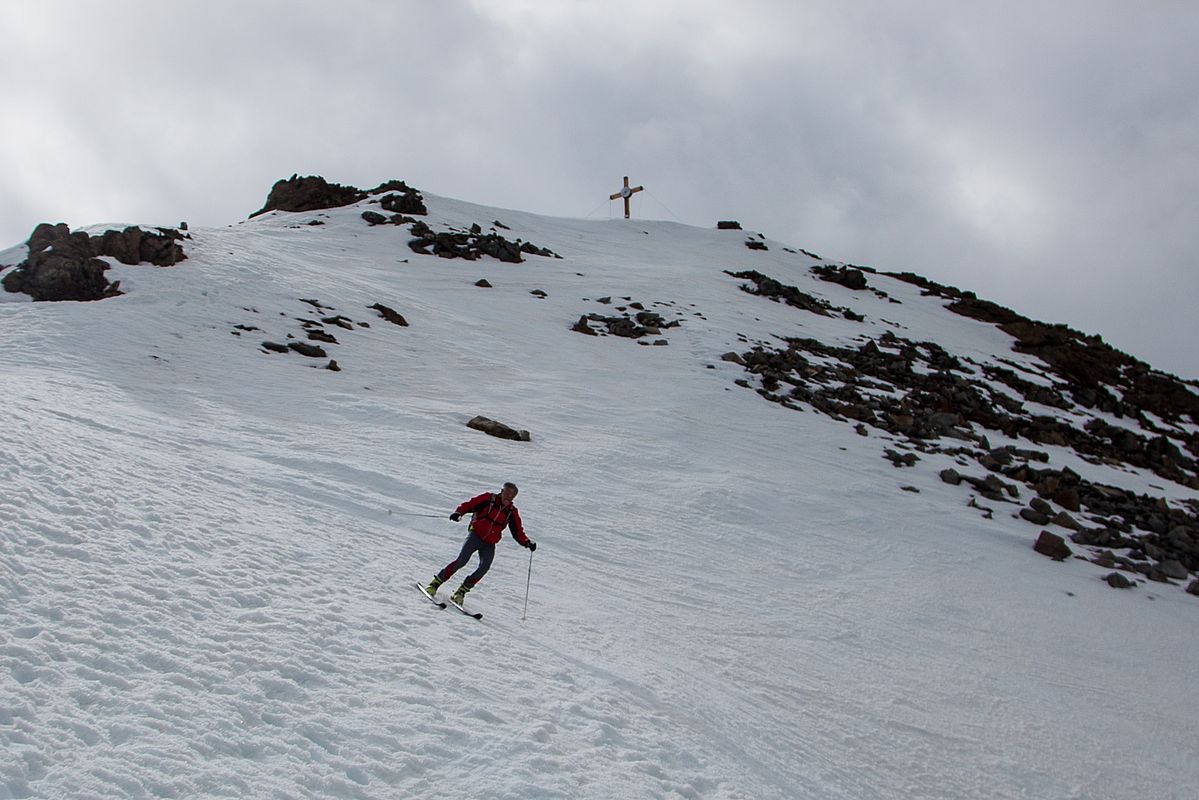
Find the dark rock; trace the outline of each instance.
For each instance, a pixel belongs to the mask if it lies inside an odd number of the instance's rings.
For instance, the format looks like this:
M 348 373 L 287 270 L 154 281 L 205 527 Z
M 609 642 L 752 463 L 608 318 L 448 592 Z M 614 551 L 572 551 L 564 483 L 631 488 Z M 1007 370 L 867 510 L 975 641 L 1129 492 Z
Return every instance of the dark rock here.
M 586 315 L 582 315 L 571 329 L 572 331 L 598 337 L 598 333 L 588 325 L 588 319 Z
M 171 266 L 187 258 L 178 242 L 183 237 L 178 232 L 167 229 L 158 229 L 158 233 L 146 232 L 135 226 L 130 226 L 121 231 L 111 230 L 106 231 L 98 237 L 91 237 L 93 254 L 97 256 L 107 256 L 115 258 L 123 264 L 134 265 L 145 262 L 160 266 Z
M 742 230 L 741 226 L 739 222 L 734 220 L 726 220 L 724 221 L 718 221 L 717 225 L 717 229 L 722 230 Z
M 1195 579 L 1187 586 L 1186 591 L 1193 595 L 1199 596 L 1199 579 Z
M 399 184 L 404 187 L 402 191 L 384 196 L 380 201 L 380 205 L 384 210 L 401 215 L 427 215 L 428 211 L 423 201 L 422 195 L 414 189 L 410 189 L 401 182 Z
M 1050 515 L 1053 513 L 1053 507 L 1046 501 L 1039 497 L 1035 497 L 1029 502 L 1029 506 L 1035 511 L 1041 514 Z
M 725 271 L 732 277 L 749 280 L 754 283 L 754 288 L 742 286 L 743 290 L 749 293 L 779 299 L 794 307 L 800 308 L 822 316 L 832 316 L 829 312 L 834 308 L 830 303 L 803 292 L 794 286 L 785 285 L 776 280 L 755 271 L 744 271 L 735 273 Z
M 835 283 L 853 290 L 863 290 L 868 288 L 868 283 L 863 271 L 847 266 L 836 267 L 828 266 L 812 266 L 811 271 L 823 280 Z
M 376 303 L 368 308 L 377 311 L 381 317 L 394 324 L 406 328 L 409 324 L 403 316 L 394 310 L 380 303 Z
M 896 467 L 909 467 L 913 466 L 920 461 L 919 457 L 914 453 L 899 453 L 891 449 L 885 449 L 884 453 L 884 457 L 892 463 Z
M 317 345 L 310 345 L 305 342 L 293 341 L 288 344 L 289 348 L 304 356 L 314 358 L 323 358 L 327 357 L 326 351 L 321 347 Z
M 945 469 L 940 472 L 940 477 L 943 482 L 956 486 L 962 482 L 962 477 L 956 470 L 950 469 Z
M 309 211 L 351 205 L 367 197 L 367 193 L 354 187 L 328 183 L 325 179 L 319 176 L 298 177 L 294 174 L 291 178 L 279 181 L 274 184 L 262 209 L 250 215 L 251 218 L 273 210 L 292 212 Z
M 1078 531 L 1082 530 L 1082 525 L 1079 523 L 1068 514 L 1063 511 L 1054 515 L 1051 523 L 1071 530 Z
M 388 218 L 378 212 L 367 210 L 362 213 L 361 217 L 372 226 L 386 224 L 389 222 Z
M 1059 561 L 1065 560 L 1073 554 L 1071 550 L 1066 544 L 1063 538 L 1048 531 L 1042 531 L 1036 541 L 1034 548 L 1037 552 Z
M 1152 581 L 1160 583 L 1172 583 L 1168 575 L 1156 565 L 1152 565 L 1148 570 L 1147 577 Z
M 29 256 L 4 276 L 2 284 L 8 292 L 29 294 L 35 301 L 91 301 L 103 299 L 120 294 L 118 284 L 110 284 L 103 274 L 109 267 L 108 263 L 96 258 L 91 239 L 85 232 L 71 233 L 67 225 L 62 223 L 55 225 L 44 223 L 36 227 L 28 242 Z
M 485 279 L 479 279 L 474 285 L 480 288 L 493 288 L 492 284 L 491 284 Z
M 1066 510 L 1077 513 L 1081 510 L 1081 502 L 1079 493 L 1077 488 L 1064 489 L 1053 495 L 1053 501 Z
M 1049 524 L 1050 520 L 1049 515 L 1042 513 L 1030 508 L 1024 508 L 1019 512 L 1019 516 L 1029 522 L 1035 525 L 1044 525 Z
M 328 370 L 337 372 L 342 371 L 336 360 L 331 359 L 325 367 Z
M 1189 575 L 1188 571 L 1179 561 L 1172 559 L 1168 559 L 1158 563 L 1157 568 L 1167 577 L 1176 580 L 1185 580 Z
M 769 248 L 764 242 L 757 240 L 750 239 L 745 242 L 746 247 L 752 250 L 767 251 Z
M 1058 524 L 1074 532 L 1068 538 L 1081 545 L 1128 550 L 1136 560 L 1115 559 L 1123 568 L 1162 580 L 1176 580 L 1160 565 L 1170 560 L 1190 574 L 1199 571 L 1199 503 L 1175 504 L 1131 491 L 1091 483 L 1069 469 L 1036 469 L 1050 460 L 1045 449 L 1009 447 L 991 448 L 982 432 L 1070 449 L 1089 464 L 1128 465 L 1189 488 L 1199 488 L 1199 434 L 1187 432 L 1199 413 L 1199 383 L 1185 384 L 1109 350 L 1095 337 L 1085 337 L 1060 326 L 1036 325 L 957 290 L 914 281 L 929 286 L 928 294 L 957 300 L 957 312 L 1002 325 L 1017 341 L 1016 350 L 1041 357 L 1043 367 L 1025 359 L 1011 369 L 954 357 L 935 343 L 909 341 L 887 331 L 849 346 L 829 345 L 814 339 L 786 338 L 784 347 L 760 345 L 738 356 L 753 379 L 738 384 L 758 389 L 758 395 L 791 408 L 808 407 L 862 430 L 872 426 L 920 451 L 953 454 L 957 459 L 974 458 L 990 472 L 991 481 L 946 471 L 941 480 L 967 482 L 987 499 L 1019 498 L 1022 483 L 1039 495 L 1019 515 L 1039 525 Z M 755 272 L 729 273 L 754 282 L 741 289 L 831 317 L 839 309 Z M 1104 413 L 1082 423 L 1033 407 L 1046 406 L 1079 416 L 1077 401 Z M 946 449 L 939 440 L 947 437 L 975 443 L 979 447 Z M 841 272 L 829 269 L 826 276 L 837 280 Z M 1101 527 L 1083 529 L 1084 519 Z M 1131 420 L 1117 425 L 1108 418 Z
M 644 334 L 644 331 L 632 320 L 625 318 L 613 317 L 605 320 L 610 333 L 616 336 L 627 338 L 638 338 Z
M 1103 578 L 1112 588 L 1125 589 L 1133 588 L 1135 584 L 1119 572 L 1112 572 Z
M 944 433 L 954 428 L 964 424 L 964 420 L 960 414 L 949 412 L 934 412 L 926 418 L 926 423 L 940 433 Z
M 520 243 L 520 252 L 545 257 L 559 257 L 552 251 L 547 248 L 543 248 L 529 242 Z
M 473 429 L 479 430 L 495 437 L 517 441 L 530 441 L 531 437 L 528 431 L 514 429 L 504 424 L 482 416 L 477 416 L 468 421 L 467 426 Z
M 288 345 L 269 341 L 264 341 L 261 346 L 266 350 L 279 353 L 287 353 L 289 349 Z
M 480 225 L 473 225 L 470 233 L 450 231 L 436 232 L 425 223 L 417 221 L 410 229 L 414 237 L 408 244 L 410 249 L 422 255 L 435 255 L 446 258 L 463 258 L 467 260 L 475 260 L 485 255 L 510 263 L 523 262 L 522 252 L 542 256 L 558 256 L 550 250 L 525 242 L 508 240 L 495 233 L 482 234 Z

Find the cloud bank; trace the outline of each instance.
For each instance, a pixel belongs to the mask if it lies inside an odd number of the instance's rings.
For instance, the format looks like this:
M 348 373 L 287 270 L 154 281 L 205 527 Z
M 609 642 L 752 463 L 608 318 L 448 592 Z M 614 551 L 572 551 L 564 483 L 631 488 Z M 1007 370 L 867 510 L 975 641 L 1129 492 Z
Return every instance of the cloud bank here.
M 1193 132 L 1199 129 L 1198 11 L 1186 3 L 1162 2 L 1138 11 L 1124 3 L 1082 2 L 1005 4 L 777 2 L 460 2 L 118 2 L 102 4 L 18 0 L 0 5 L 5 55 L 0 64 L 7 113 L 0 129 L 0 247 L 17 244 L 41 221 L 229 224 L 257 209 L 274 181 L 298 172 L 363 186 L 398 177 L 436 194 L 556 215 L 607 217 L 622 211 L 607 199 L 625 175 L 647 187 L 634 201 L 634 214 L 704 226 L 732 217 L 772 238 L 855 263 L 914 272 L 967 289 L 1039 319 L 1065 322 L 1182 377 L 1199 377 L 1191 308 L 1199 294 L 1199 152 Z

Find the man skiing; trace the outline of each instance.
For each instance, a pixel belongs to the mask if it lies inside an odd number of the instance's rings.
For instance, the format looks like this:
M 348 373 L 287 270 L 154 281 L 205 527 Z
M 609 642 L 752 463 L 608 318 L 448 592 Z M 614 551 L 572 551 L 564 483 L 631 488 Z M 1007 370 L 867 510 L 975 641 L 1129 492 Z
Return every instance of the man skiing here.
M 451 521 L 457 522 L 466 513 L 472 513 L 468 536 L 457 558 L 442 569 L 427 587 L 426 591 L 432 598 L 440 586 L 466 564 L 477 551 L 479 558 L 479 567 L 468 576 L 453 594 L 451 600 L 461 607 L 467 593 L 473 589 L 489 570 L 494 557 L 496 543 L 502 538 L 503 529 L 507 526 L 518 543 L 532 551 L 536 551 L 536 543 L 525 535 L 519 513 L 513 502 L 518 492 L 517 485 L 507 481 L 499 493 L 483 493 L 460 504 L 450 516 Z

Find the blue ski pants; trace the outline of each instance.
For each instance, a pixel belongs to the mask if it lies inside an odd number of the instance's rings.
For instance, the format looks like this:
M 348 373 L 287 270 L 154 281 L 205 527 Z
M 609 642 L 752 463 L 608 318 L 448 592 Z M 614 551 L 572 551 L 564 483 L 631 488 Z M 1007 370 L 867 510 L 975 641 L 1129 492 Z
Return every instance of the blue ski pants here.
M 479 556 L 479 564 L 476 570 L 463 581 L 469 588 L 473 588 L 485 575 L 490 569 L 495 553 L 495 545 L 484 542 L 473 532 L 468 535 L 457 558 L 442 569 L 438 576 L 443 581 L 447 580 L 468 563 L 473 555 L 477 552 Z

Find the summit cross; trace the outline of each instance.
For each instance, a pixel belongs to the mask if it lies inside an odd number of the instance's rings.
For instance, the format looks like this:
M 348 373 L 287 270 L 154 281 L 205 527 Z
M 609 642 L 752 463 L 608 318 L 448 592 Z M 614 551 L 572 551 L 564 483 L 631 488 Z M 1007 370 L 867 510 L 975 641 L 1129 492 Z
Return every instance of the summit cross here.
M 630 199 L 632 195 L 637 192 L 643 191 L 644 186 L 638 186 L 630 188 L 628 175 L 623 177 L 623 188 L 618 192 L 611 195 L 609 199 L 613 200 L 623 198 L 624 202 L 624 215 L 626 219 L 630 219 Z

